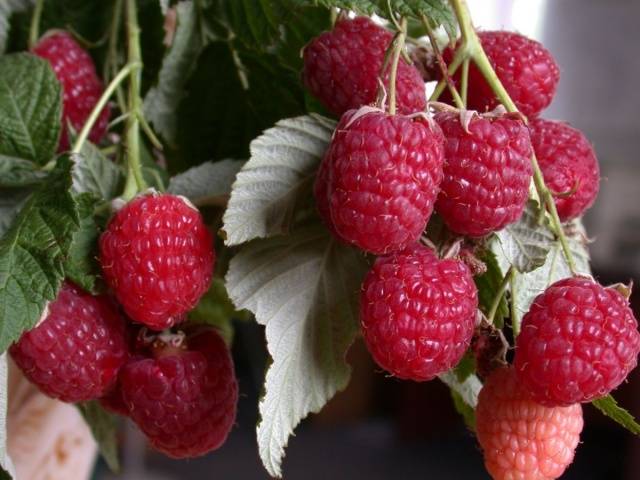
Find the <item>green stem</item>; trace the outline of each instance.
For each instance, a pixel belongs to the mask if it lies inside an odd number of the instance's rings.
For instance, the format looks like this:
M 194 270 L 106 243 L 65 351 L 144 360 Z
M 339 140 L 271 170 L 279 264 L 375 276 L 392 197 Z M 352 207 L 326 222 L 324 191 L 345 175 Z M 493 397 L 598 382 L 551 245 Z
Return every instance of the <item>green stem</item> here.
M 510 284 L 512 273 L 515 269 L 511 266 L 505 275 L 495 295 L 491 306 L 487 316 L 487 319 L 490 324 L 494 323 L 495 316 L 499 307 L 503 297 L 507 289 Z
M 462 65 L 461 78 L 461 97 L 463 105 L 466 107 L 467 103 L 468 84 L 469 68 L 469 60 L 468 58 L 463 61 Z
M 91 129 L 97 120 L 99 116 L 112 94 L 125 78 L 134 70 L 139 69 L 140 65 L 139 63 L 133 63 L 125 66 L 113 79 L 107 87 L 94 107 L 86 121 L 75 142 L 72 149 L 71 153 L 79 153 L 90 133 Z
M 123 197 L 126 201 L 132 198 L 139 192 L 146 189 L 146 184 L 142 175 L 140 156 L 140 125 L 138 113 L 141 109 L 140 86 L 141 68 L 137 68 L 130 77 L 128 93 L 128 108 L 129 116 L 126 123 L 126 151 L 128 171 Z M 128 53 L 128 63 L 142 65 L 140 46 L 140 33 L 135 0 L 126 0 Z
M 441 79 L 436 86 L 434 91 L 431 96 L 429 100 L 432 101 L 436 101 L 442 93 L 447 86 L 448 82 L 448 78 L 454 75 L 466 57 L 466 53 L 462 50 L 458 49 L 455 54 L 454 57 L 448 67 L 447 74 L 448 72 L 448 77 Z
M 44 0 L 37 0 L 35 4 L 31 20 L 29 34 L 29 39 L 28 44 L 30 50 L 37 44 L 39 37 L 40 21 L 42 14 L 44 4 Z
M 118 71 L 118 43 L 123 6 L 123 0 L 115 0 L 113 9 L 111 22 L 109 32 L 109 37 L 107 57 L 105 64 L 104 73 L 103 77 L 106 79 L 116 75 Z M 126 111 L 126 100 L 123 91 L 119 87 L 116 91 L 118 106 L 122 112 Z
M 391 64 L 389 84 L 389 113 L 393 116 L 396 112 L 396 91 L 397 71 L 401 54 L 404 47 L 406 35 L 406 31 L 407 23 L 404 17 L 401 21 L 401 28 L 397 37 L 395 46 L 394 47 L 393 55 Z
M 520 332 L 520 318 L 517 312 L 516 305 L 516 298 L 517 294 L 516 283 L 516 277 L 517 273 L 515 269 L 511 268 L 509 276 L 511 303 L 510 307 L 511 311 L 511 321 L 514 339 Z

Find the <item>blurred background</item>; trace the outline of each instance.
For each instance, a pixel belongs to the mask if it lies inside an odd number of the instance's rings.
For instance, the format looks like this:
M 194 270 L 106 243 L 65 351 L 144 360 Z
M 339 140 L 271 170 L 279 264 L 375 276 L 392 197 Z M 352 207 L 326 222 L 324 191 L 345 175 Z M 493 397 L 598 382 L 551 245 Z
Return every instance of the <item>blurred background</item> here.
M 603 179 L 598 200 L 585 219 L 589 234 L 594 241 L 591 247 L 594 274 L 603 283 L 633 280 L 640 284 L 640 217 L 638 183 L 640 176 L 640 134 L 638 81 L 640 69 L 636 48 L 640 43 L 640 0 L 469 0 L 477 27 L 485 29 L 512 29 L 539 40 L 552 52 L 561 67 L 561 82 L 555 101 L 543 116 L 566 120 L 586 133 L 596 147 Z M 349 352 L 354 369 L 352 383 L 319 414 L 306 419 L 291 439 L 284 465 L 285 479 L 350 479 L 488 479 L 476 442 L 453 410 L 447 389 L 437 381 L 421 384 L 391 380 L 375 368 L 361 342 Z M 255 440 L 258 398 L 265 369 L 266 356 L 262 327 L 249 323 L 238 323 L 234 353 L 242 396 L 236 426 L 222 449 L 204 458 L 186 462 L 175 462 L 149 451 L 135 429 L 124 427 L 122 434 L 123 474 L 117 478 L 134 480 L 207 479 L 268 479 L 259 462 Z M 640 442 L 590 407 L 585 405 L 586 427 L 574 463 L 562 479 L 599 480 L 631 480 L 640 478 Z M 640 418 L 640 371 L 636 371 L 615 394 L 620 403 Z M 93 478 L 100 480 L 116 478 L 100 463 Z M 634 310 L 640 313 L 640 297 L 637 290 L 633 298 Z

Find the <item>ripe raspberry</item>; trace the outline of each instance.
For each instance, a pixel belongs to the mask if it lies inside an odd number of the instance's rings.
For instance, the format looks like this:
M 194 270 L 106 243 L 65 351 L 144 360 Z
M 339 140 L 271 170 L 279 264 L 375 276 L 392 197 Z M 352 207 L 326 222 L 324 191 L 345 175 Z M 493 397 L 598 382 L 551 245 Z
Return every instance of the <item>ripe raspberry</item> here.
M 114 302 L 104 296 L 93 296 L 68 283 L 64 283 L 55 301 L 49 303 L 48 312 L 43 322 L 25 334 L 9 349 L 12 357 L 28 379 L 48 395 L 66 402 L 82 402 L 100 397 L 114 385 L 119 370 L 127 358 L 124 320 L 119 313 Z
M 333 113 L 340 116 L 348 110 L 375 102 L 379 84 L 378 80 L 386 51 L 393 38 L 392 33 L 365 17 L 358 17 L 354 19 L 342 19 L 337 22 L 333 30 L 322 34 L 313 40 L 303 50 L 304 63 L 303 79 L 307 88 Z M 408 64 L 402 59 L 398 64 L 396 89 L 398 112 L 408 114 L 425 110 L 426 104 L 425 86 L 420 73 L 414 66 Z M 385 82 L 388 88 L 388 77 Z
M 129 316 L 136 321 L 158 330 L 170 327 L 184 318 L 183 314 L 195 306 L 210 284 L 215 257 L 212 237 L 207 229 L 199 212 L 178 196 L 166 194 L 150 194 L 137 197 L 115 214 L 100 239 L 100 260 L 104 277 Z
M 550 104 L 555 94 L 560 75 L 558 66 L 550 52 L 538 42 L 516 33 L 505 31 L 487 31 L 477 32 L 484 50 L 497 75 L 517 107 L 524 115 L 532 117 L 537 115 Z M 467 108 L 482 112 L 495 109 L 500 103 L 480 72 L 472 63 L 469 67 Z M 442 53 L 448 64 L 453 58 L 453 52 L 450 48 Z M 454 77 L 455 82 L 460 85 L 460 70 Z M 442 98 L 446 101 L 450 99 L 446 90 Z
M 579 404 L 563 407 L 545 407 L 534 402 L 519 382 L 512 368 L 500 368 L 490 375 L 480 392 L 476 413 L 476 423 L 477 437 L 484 453 L 485 466 L 494 480 L 551 480 L 559 478 L 572 462 L 583 425 L 582 409 Z
M 431 249 L 416 244 L 401 252 L 378 258 L 364 280 L 361 293 L 360 316 L 364 339 L 375 361 L 383 368 L 399 378 L 420 381 L 429 380 L 456 365 L 469 345 L 474 331 L 478 303 L 477 290 L 468 267 L 462 261 L 451 259 L 439 260 Z
M 62 86 L 63 94 L 63 104 L 62 129 L 58 151 L 63 151 L 69 148 L 67 128 L 69 123 L 77 132 L 81 129 L 103 92 L 103 85 L 96 73 L 94 64 L 90 56 L 73 38 L 68 32 L 57 32 L 45 35 L 33 49 L 33 53 L 49 62 Z M 89 138 L 93 143 L 99 143 L 106 133 L 110 114 L 110 108 L 106 106 L 91 130 Z
M 567 221 L 579 216 L 593 204 L 598 193 L 600 177 L 598 162 L 593 149 L 589 141 L 581 132 L 562 122 L 538 119 L 530 123 L 531 141 L 543 174 L 546 185 L 555 193 L 555 201 L 559 216 L 562 221 Z
M 640 346 L 640 334 L 637 329 L 637 322 L 626 298 L 613 288 L 605 288 L 587 277 L 575 277 L 561 280 L 553 284 L 535 299 L 529 311 L 523 318 L 521 332 L 517 339 L 514 364 L 520 380 L 537 402 L 550 406 L 563 405 L 594 400 L 607 394 L 622 382 L 636 365 Z
M 123 368 L 120 378 L 124 402 L 128 409 L 130 417 L 147 436 L 154 448 L 174 458 L 189 458 L 202 455 L 218 448 L 224 443 L 235 419 L 238 394 L 238 387 L 230 354 L 222 338 L 214 331 L 209 329 L 189 337 L 186 351 L 168 348 L 166 352 L 160 351 L 158 357 L 132 361 Z
M 435 116 L 445 136 L 445 154 L 444 177 L 436 204 L 436 209 L 450 229 L 459 234 L 478 237 L 494 232 L 519 219 L 526 203 L 532 174 L 531 159 L 531 146 L 528 129 L 520 120 L 511 118 L 507 115 L 496 118 L 473 116 L 466 132 L 457 113 L 443 112 Z
M 321 186 L 323 175 L 316 182 L 316 200 L 321 213 L 325 203 L 329 205 L 331 221 L 335 230 L 340 238 L 374 254 L 384 254 L 402 249 L 418 240 L 431 215 L 442 177 L 443 149 L 443 138 L 439 127 L 420 117 L 412 119 L 406 116 L 372 112 L 359 116 L 354 109 L 342 117 L 323 161 L 327 164 L 328 185 L 326 189 Z M 320 196 L 324 190 L 328 198 Z

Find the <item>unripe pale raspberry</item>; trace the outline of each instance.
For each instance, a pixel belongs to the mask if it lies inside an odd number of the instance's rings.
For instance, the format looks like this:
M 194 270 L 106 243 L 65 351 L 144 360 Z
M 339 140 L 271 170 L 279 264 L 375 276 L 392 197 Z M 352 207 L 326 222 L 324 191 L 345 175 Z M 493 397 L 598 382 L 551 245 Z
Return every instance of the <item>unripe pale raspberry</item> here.
M 379 85 L 378 80 L 386 51 L 393 38 L 392 33 L 365 17 L 358 17 L 354 19 L 339 19 L 333 30 L 322 34 L 310 42 L 303 50 L 304 63 L 303 78 L 306 87 L 333 113 L 340 116 L 348 110 L 371 104 L 375 102 Z M 419 71 L 401 59 L 398 66 L 396 87 L 398 112 L 408 114 L 425 110 L 426 104 L 425 86 Z M 388 77 L 385 82 L 388 88 Z
M 599 189 L 600 175 L 598 162 L 594 151 L 588 139 L 578 130 L 563 122 L 537 119 L 530 123 L 531 141 L 544 177 L 545 183 L 554 194 L 554 198 L 560 219 L 564 222 L 580 216 L 595 202 Z
M 383 368 L 398 378 L 420 381 L 429 380 L 455 366 L 459 361 L 469 345 L 474 331 L 478 303 L 477 290 L 468 267 L 462 261 L 451 259 L 439 260 L 431 249 L 416 244 L 401 252 L 378 258 L 364 280 L 361 293 L 360 310 L 361 326 L 366 344 L 375 361 Z
M 103 85 L 96 72 L 93 61 L 89 55 L 73 38 L 69 33 L 61 31 L 45 35 L 33 49 L 33 53 L 49 62 L 62 86 L 63 96 L 62 130 L 59 143 L 59 151 L 64 151 L 69 148 L 68 131 L 68 123 L 77 131 L 81 130 L 104 90 Z M 108 104 L 101 112 L 90 132 L 89 139 L 94 143 L 99 143 L 106 133 L 110 114 L 110 109 Z
M 188 337 L 187 348 L 160 354 L 157 358 L 135 359 L 124 367 L 120 377 L 122 396 L 130 417 L 146 435 L 154 448 L 173 458 L 191 458 L 203 455 L 220 447 L 225 441 L 235 421 L 238 396 L 238 387 L 229 350 L 220 336 L 214 331 L 209 329 Z
M 157 330 L 167 328 L 184 319 L 184 314 L 195 306 L 210 284 L 215 258 L 212 236 L 207 229 L 199 212 L 180 197 L 167 194 L 147 194 L 135 198 L 114 215 L 100 239 L 100 261 L 104 277 L 128 315 L 134 320 Z
M 522 321 L 521 334 L 517 337 L 514 364 L 520 380 L 537 402 L 551 406 L 587 402 L 606 395 L 620 384 L 637 364 L 637 357 L 640 350 L 640 337 L 637 322 L 626 298 L 614 288 L 606 288 L 587 277 L 574 277 L 561 280 L 553 284 L 535 299 Z
M 531 159 L 532 151 L 528 129 L 523 122 L 508 115 L 494 117 L 474 115 L 469 123 L 467 131 L 461 122 L 459 113 L 443 112 L 435 116 L 445 136 L 445 153 L 444 178 L 436 204 L 436 210 L 450 229 L 459 234 L 477 237 L 499 230 L 519 219 L 527 202 L 532 174 Z
M 487 31 L 478 33 L 482 46 L 497 75 L 520 112 L 531 117 L 536 116 L 552 102 L 560 77 L 558 65 L 550 52 L 538 42 L 517 33 L 505 31 Z M 469 70 L 467 108 L 483 112 L 494 109 L 500 103 L 478 68 L 471 62 Z M 447 48 L 442 55 L 448 63 L 453 59 L 453 51 Z M 459 86 L 461 70 L 453 77 Z M 445 102 L 451 98 L 446 90 L 443 96 Z
M 125 323 L 114 302 L 106 296 L 93 296 L 68 283 L 64 283 L 55 301 L 49 303 L 47 316 L 39 325 L 24 334 L 10 349 L 12 357 L 28 379 L 47 395 L 68 402 L 79 402 L 94 399 L 103 395 L 115 384 L 118 372 L 128 357 L 125 334 Z
M 431 215 L 442 177 L 443 149 L 443 138 L 439 127 L 421 117 L 411 118 L 401 115 L 392 115 L 381 112 L 371 112 L 358 116 L 357 111 L 349 111 L 341 119 L 324 159 L 327 171 L 316 182 L 328 181 L 327 188 L 316 184 L 315 195 L 326 192 L 327 198 L 316 197 L 319 210 L 325 217 L 327 204 L 334 230 L 341 239 L 373 254 L 384 254 L 402 249 L 419 239 Z
M 553 480 L 560 477 L 573 460 L 583 426 L 582 408 L 579 404 L 563 407 L 546 407 L 534 402 L 525 389 L 520 385 L 512 368 L 499 368 L 489 376 L 480 393 L 476 413 L 476 430 L 478 440 L 483 450 L 485 465 L 494 480 Z

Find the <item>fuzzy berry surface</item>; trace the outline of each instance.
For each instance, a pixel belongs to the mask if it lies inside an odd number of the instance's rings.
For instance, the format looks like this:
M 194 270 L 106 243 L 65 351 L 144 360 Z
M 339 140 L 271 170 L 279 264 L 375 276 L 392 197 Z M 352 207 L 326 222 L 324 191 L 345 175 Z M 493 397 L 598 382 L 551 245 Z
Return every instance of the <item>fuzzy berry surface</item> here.
M 469 345 L 474 331 L 478 301 L 477 290 L 468 267 L 461 261 L 453 259 L 439 260 L 431 249 L 416 244 L 401 252 L 378 258 L 366 276 L 362 286 L 360 302 L 360 316 L 362 332 L 369 351 L 378 365 L 398 378 L 419 381 L 429 380 L 455 366 L 461 358 Z
M 69 33 L 56 31 L 43 37 L 33 49 L 33 53 L 49 62 L 62 86 L 63 94 L 63 105 L 62 128 L 58 151 L 64 151 L 69 149 L 68 128 L 68 123 L 79 133 L 103 92 L 104 88 L 102 82 L 98 76 L 92 58 L 73 38 Z M 89 139 L 94 143 L 99 143 L 106 133 L 110 114 L 110 109 L 107 104 L 101 112 L 90 132 Z
M 173 458 L 191 458 L 203 455 L 220 447 L 225 441 L 235 421 L 238 396 L 238 387 L 229 350 L 220 336 L 210 329 L 188 337 L 187 349 L 154 358 L 137 359 L 125 365 L 120 376 L 122 396 L 130 417 L 148 438 L 154 448 Z
M 125 334 L 125 323 L 114 302 L 106 296 L 92 296 L 70 283 L 64 283 L 55 301 L 49 303 L 47 315 L 38 326 L 23 334 L 19 341 L 10 347 L 10 352 L 15 362 L 29 380 L 43 392 L 51 397 L 67 402 L 81 402 L 97 398 L 103 395 L 115 384 L 118 372 L 128 356 Z
M 546 407 L 536 403 L 518 381 L 513 368 L 502 367 L 490 374 L 480 391 L 476 413 L 476 433 L 484 455 L 485 466 L 494 480 L 553 480 L 560 477 L 573 460 L 583 426 L 583 418 L 581 406 L 577 404 L 565 407 Z
M 442 177 L 442 168 L 444 153 L 442 132 L 438 126 L 421 117 L 411 118 L 401 115 L 392 115 L 382 112 L 372 112 L 361 114 L 356 110 L 345 113 L 338 125 L 323 162 L 327 163 L 324 175 L 327 182 L 326 188 L 318 185 L 324 178 L 317 179 L 315 191 L 317 196 L 326 191 L 327 198 L 316 196 L 316 202 L 322 215 L 327 204 L 333 229 L 342 240 L 374 254 L 384 254 L 401 250 L 419 239 L 432 213 Z
M 467 236 L 480 237 L 501 229 L 519 219 L 527 202 L 532 174 L 531 157 L 532 150 L 529 132 L 521 120 L 505 115 L 494 118 L 474 115 L 466 128 L 461 121 L 460 115 L 452 112 L 441 112 L 435 118 L 445 135 L 445 151 L 444 178 L 435 208 L 451 231 Z
M 314 39 L 304 48 L 303 55 L 304 64 L 303 79 L 305 85 L 321 102 L 330 111 L 339 117 L 348 110 L 375 103 L 378 87 L 378 79 L 386 51 L 393 39 L 393 34 L 366 17 L 358 17 L 353 19 L 342 19 L 337 21 L 333 30 L 322 34 Z M 425 110 L 426 104 L 425 84 L 418 70 L 401 58 L 398 66 L 396 87 L 397 97 L 397 108 L 400 113 L 409 114 Z M 385 84 L 388 90 L 388 72 L 386 72 Z
M 540 119 L 536 119 L 530 123 L 531 139 L 546 184 L 554 194 L 554 198 L 560 219 L 565 222 L 580 216 L 593 204 L 599 191 L 600 175 L 598 162 L 592 145 L 582 132 L 563 122 Z
M 574 277 L 555 282 L 535 299 L 528 313 L 523 317 L 520 335 L 517 339 L 514 364 L 520 379 L 536 401 L 548 406 L 567 405 L 578 402 L 587 402 L 604 396 L 621 384 L 637 363 L 637 357 L 640 351 L 640 335 L 637 322 L 626 298 L 614 288 L 606 288 L 586 277 Z
M 481 44 L 495 72 L 520 112 L 529 117 L 535 117 L 550 104 L 554 97 L 560 77 L 559 67 L 550 52 L 538 42 L 515 32 L 501 31 L 486 31 L 477 33 Z M 497 98 L 479 70 L 472 62 L 469 69 L 467 108 L 482 112 L 492 110 L 500 104 Z M 442 53 L 446 62 L 450 64 L 454 53 L 452 49 L 448 48 Z M 460 68 L 453 81 L 460 85 Z M 446 90 L 443 95 L 443 101 L 451 100 Z
M 215 258 L 212 235 L 207 229 L 199 212 L 180 197 L 168 194 L 145 194 L 135 198 L 114 215 L 100 239 L 100 261 L 104 278 L 131 319 L 158 331 L 167 328 L 183 320 L 185 312 L 191 310 L 208 288 L 211 281 Z

